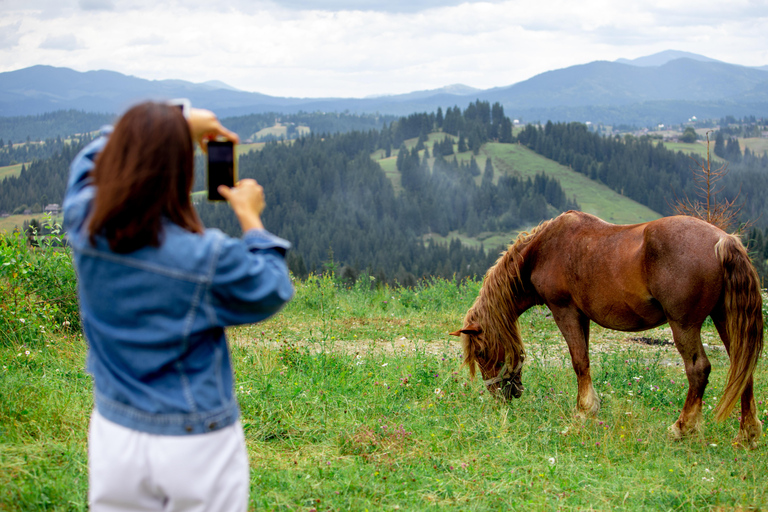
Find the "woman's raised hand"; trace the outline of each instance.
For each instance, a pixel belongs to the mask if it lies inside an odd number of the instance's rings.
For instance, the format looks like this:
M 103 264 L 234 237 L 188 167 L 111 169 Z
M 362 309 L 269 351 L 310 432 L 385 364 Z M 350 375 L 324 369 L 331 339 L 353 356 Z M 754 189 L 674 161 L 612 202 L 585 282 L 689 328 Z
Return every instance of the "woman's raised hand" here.
M 237 134 L 223 127 L 213 112 L 204 109 L 190 108 L 188 114 L 187 121 L 189 125 L 193 140 L 197 142 L 205 153 L 207 150 L 207 141 L 218 137 L 222 137 L 235 143 L 239 143 L 239 138 Z
M 238 219 L 244 232 L 250 229 L 264 229 L 261 219 L 261 214 L 266 205 L 263 189 L 254 179 L 242 179 L 235 186 L 231 188 L 224 185 L 220 185 L 217 190 L 230 204 Z

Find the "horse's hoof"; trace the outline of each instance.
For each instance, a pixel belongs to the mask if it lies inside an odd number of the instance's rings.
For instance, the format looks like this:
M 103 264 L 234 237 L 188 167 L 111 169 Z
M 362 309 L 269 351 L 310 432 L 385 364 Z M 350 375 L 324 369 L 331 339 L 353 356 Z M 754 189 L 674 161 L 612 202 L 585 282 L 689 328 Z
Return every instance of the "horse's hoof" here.
M 584 421 L 588 419 L 592 419 L 596 418 L 599 411 L 599 406 L 594 406 L 588 409 L 578 408 L 575 412 L 575 417 L 580 420 Z
M 678 441 L 682 440 L 684 434 L 677 424 L 675 423 L 668 427 L 668 435 L 670 439 L 674 441 Z
M 757 424 L 743 425 L 740 429 L 735 441 L 738 444 L 746 448 L 753 449 L 757 449 L 757 443 L 762 434 L 762 423 L 758 421 Z

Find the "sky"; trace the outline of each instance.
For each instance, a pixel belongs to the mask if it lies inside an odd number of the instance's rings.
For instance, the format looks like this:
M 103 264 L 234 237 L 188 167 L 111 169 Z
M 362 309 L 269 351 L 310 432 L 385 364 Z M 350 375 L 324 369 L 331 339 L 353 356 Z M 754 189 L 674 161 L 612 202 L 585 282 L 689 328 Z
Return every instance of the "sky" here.
M 84 71 L 104 69 L 153 80 L 178 79 L 199 82 L 218 80 L 242 90 L 284 97 L 364 97 L 434 89 L 458 83 L 481 89 L 511 85 L 546 71 L 599 60 L 634 59 L 670 49 L 692 52 L 730 63 L 751 66 L 768 66 L 768 0 L 579 0 L 464 0 L 227 0 L 0 0 L 0 73 L 43 64 Z

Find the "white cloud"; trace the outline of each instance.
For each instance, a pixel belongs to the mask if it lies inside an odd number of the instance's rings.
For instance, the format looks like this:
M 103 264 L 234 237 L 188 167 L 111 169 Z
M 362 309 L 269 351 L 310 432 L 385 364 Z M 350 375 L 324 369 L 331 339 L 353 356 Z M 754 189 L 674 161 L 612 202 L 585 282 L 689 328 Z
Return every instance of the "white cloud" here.
M 115 6 L 112 0 L 79 0 L 79 6 L 82 10 L 87 11 L 111 11 L 115 9 Z
M 157 34 L 148 34 L 150 35 L 140 36 L 128 41 L 126 44 L 130 46 L 157 46 L 169 44 L 169 40 L 164 36 Z
M 735 0 L 726 4 L 709 0 L 632 0 L 619 3 L 608 0 L 586 0 L 582 3 L 563 0 L 447 1 L 429 0 L 414 1 L 290 0 L 278 3 L 265 0 L 232 0 L 224 4 L 205 0 L 120 0 L 0 0 L 6 25 L 0 29 L 0 48 L 13 47 L 13 52 L 0 52 L 0 72 L 45 63 L 81 70 L 108 69 L 149 79 L 177 78 L 198 82 L 218 79 L 241 89 L 283 96 L 358 96 L 401 93 L 459 83 L 481 88 L 509 85 L 545 71 L 597 60 L 640 57 L 668 49 L 689 51 L 732 63 L 757 66 L 768 64 L 768 37 L 764 28 L 768 20 L 764 1 Z M 51 61 L 51 49 L 67 50 Z
M 21 36 L 19 29 L 21 25 L 20 21 L 8 25 L 0 26 L 0 49 L 11 49 L 17 45 Z
M 49 49 L 69 51 L 73 51 L 84 48 L 83 44 L 72 34 L 64 34 L 62 35 L 52 35 L 47 37 L 38 47 L 42 49 Z

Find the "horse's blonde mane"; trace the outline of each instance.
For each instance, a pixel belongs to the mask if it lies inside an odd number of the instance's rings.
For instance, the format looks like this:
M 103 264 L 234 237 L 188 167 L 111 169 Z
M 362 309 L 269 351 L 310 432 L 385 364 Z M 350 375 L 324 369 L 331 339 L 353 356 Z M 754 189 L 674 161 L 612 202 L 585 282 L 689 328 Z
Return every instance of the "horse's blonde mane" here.
M 515 367 L 526 355 L 518 324 L 519 312 L 515 295 L 525 290 L 520 269 L 524 261 L 523 250 L 550 224 L 551 220 L 541 223 L 529 232 L 521 232 L 515 240 L 486 273 L 479 295 L 466 315 L 464 325 L 480 324 L 484 335 L 484 348 L 489 353 L 499 353 L 499 347 L 503 347 L 508 362 Z M 473 376 L 476 360 L 474 350 L 470 350 L 470 336 L 463 336 L 465 363 L 469 366 L 470 372 Z

